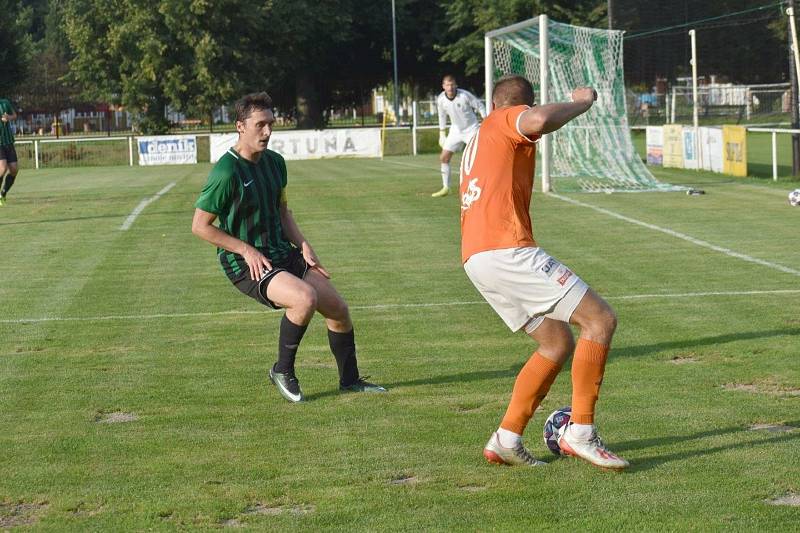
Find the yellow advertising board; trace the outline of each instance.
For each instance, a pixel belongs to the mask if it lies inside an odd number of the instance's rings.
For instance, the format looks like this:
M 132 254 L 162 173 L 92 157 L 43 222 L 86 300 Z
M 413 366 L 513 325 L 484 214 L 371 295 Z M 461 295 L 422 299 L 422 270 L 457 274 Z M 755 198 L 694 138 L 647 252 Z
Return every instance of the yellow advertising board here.
M 725 125 L 723 128 L 723 173 L 742 177 L 747 176 L 747 160 L 746 137 L 746 129 L 742 126 L 731 126 Z
M 683 145 L 684 141 L 683 136 L 683 126 L 679 125 L 665 125 L 663 128 L 663 167 L 680 168 L 684 167 Z

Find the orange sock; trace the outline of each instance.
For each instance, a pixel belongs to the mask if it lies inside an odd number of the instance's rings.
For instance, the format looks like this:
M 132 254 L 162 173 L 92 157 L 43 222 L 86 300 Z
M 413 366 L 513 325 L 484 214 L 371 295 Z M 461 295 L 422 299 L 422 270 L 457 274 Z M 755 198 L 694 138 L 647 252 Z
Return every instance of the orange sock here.
M 521 370 L 516 379 L 509 405 L 500 427 L 518 434 L 522 435 L 535 410 L 549 391 L 561 368 L 558 364 L 535 352 Z
M 571 421 L 578 424 L 593 424 L 595 408 L 604 374 L 605 366 L 609 350 L 609 346 L 586 339 L 580 338 L 577 343 L 573 359 L 571 372 L 573 389 Z

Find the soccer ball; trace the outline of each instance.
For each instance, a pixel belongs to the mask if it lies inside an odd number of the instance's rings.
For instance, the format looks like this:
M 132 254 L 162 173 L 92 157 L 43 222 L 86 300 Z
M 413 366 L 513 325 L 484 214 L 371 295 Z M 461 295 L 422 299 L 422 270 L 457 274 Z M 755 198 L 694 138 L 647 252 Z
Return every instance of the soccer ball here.
M 544 442 L 553 454 L 560 456 L 562 453 L 558 441 L 570 420 L 571 416 L 571 406 L 567 406 L 559 409 L 550 414 L 545 423 L 543 431 Z
M 790 205 L 795 207 L 800 206 L 800 189 L 796 189 L 792 191 L 791 191 L 788 196 L 789 203 Z

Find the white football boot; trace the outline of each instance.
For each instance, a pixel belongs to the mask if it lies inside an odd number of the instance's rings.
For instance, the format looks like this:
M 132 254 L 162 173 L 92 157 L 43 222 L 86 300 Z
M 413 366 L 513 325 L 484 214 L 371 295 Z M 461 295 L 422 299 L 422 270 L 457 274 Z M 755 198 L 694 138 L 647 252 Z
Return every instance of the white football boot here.
M 543 466 L 547 464 L 536 459 L 523 445 L 520 440 L 514 448 L 507 448 L 501 445 L 497 432 L 494 432 L 490 438 L 483 451 L 484 456 L 488 462 L 497 464 L 510 465 Z
M 629 466 L 629 462 L 619 457 L 606 448 L 602 441 L 594 430 L 588 439 L 583 439 L 575 436 L 571 430 L 572 426 L 571 423 L 563 433 L 558 442 L 560 448 L 563 454 L 576 457 L 584 460 L 595 466 L 605 469 L 614 470 L 623 470 Z

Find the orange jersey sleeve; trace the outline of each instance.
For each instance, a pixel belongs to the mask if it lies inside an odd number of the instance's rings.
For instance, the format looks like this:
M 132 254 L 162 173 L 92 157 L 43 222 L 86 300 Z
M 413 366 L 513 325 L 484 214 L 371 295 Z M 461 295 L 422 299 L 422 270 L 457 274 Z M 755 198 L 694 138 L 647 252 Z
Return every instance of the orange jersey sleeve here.
M 460 179 L 462 247 L 462 261 L 466 262 L 472 254 L 488 250 L 529 246 L 536 246 L 529 212 L 535 167 L 536 143 L 539 137 L 528 138 L 519 131 L 519 117 L 530 107 L 526 106 L 515 106 L 496 109 L 490 113 L 465 149 L 462 157 Z

